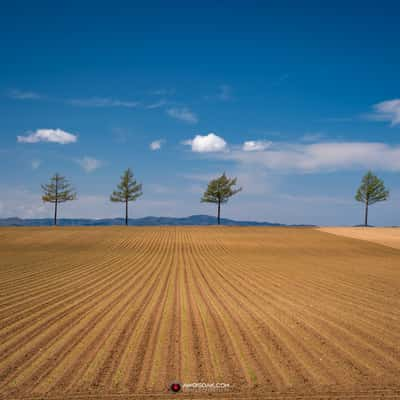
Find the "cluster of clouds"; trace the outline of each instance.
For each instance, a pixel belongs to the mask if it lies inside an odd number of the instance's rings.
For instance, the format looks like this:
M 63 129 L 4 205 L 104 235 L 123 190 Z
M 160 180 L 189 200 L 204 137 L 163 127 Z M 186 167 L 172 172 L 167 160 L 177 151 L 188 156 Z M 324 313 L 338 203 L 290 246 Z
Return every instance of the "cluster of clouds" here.
M 71 133 L 65 131 L 57 128 L 58 129 L 37 129 L 36 131 L 30 132 L 24 136 L 17 136 L 17 142 L 19 143 L 32 144 L 42 142 L 59 144 L 63 145 L 75 143 L 78 141 L 78 135 Z M 103 162 L 95 158 L 87 156 L 84 156 L 83 158 L 75 160 L 77 164 L 81 166 L 84 171 L 88 173 L 92 172 L 103 166 Z M 41 160 L 36 159 L 31 161 L 31 167 L 35 170 L 39 168 L 42 163 Z
M 228 145 L 225 139 L 213 133 L 205 135 L 197 135 L 192 139 L 184 141 L 184 145 L 190 146 L 192 152 L 207 154 L 215 158 L 234 161 L 247 165 L 253 165 L 282 172 L 288 171 L 297 172 L 335 171 L 340 169 L 363 168 L 373 168 L 390 171 L 400 171 L 400 146 L 390 145 L 384 143 L 364 142 L 323 142 L 306 144 L 302 143 L 276 142 L 261 140 L 246 141 L 241 145 Z
M 274 142 L 266 140 L 248 140 L 239 145 L 237 144 L 229 145 L 224 138 L 211 132 L 204 135 L 198 135 L 181 143 L 190 147 L 192 152 L 210 154 L 211 157 L 239 162 L 246 165 L 257 165 L 272 170 L 281 171 L 315 172 L 323 170 L 332 171 L 342 169 L 361 168 L 373 168 L 390 171 L 400 171 L 400 146 L 376 142 L 352 142 L 348 141 L 334 142 L 322 141 L 322 136 L 310 136 L 302 142 L 311 142 L 307 143 Z M 400 124 L 400 99 L 393 99 L 374 104 L 372 113 L 368 115 L 369 119 L 390 122 L 392 126 Z
M 245 141 L 241 144 L 229 144 L 223 137 L 211 132 L 204 135 L 199 134 L 190 139 L 183 141 L 182 145 L 189 146 L 192 153 L 201 153 L 217 159 L 234 161 L 246 165 L 255 165 L 271 170 L 282 172 L 289 171 L 302 173 L 306 172 L 333 171 L 342 169 L 361 168 L 371 168 L 389 171 L 400 171 L 400 146 L 377 142 L 317 142 L 313 143 L 285 142 L 275 142 L 264 140 L 251 140 Z M 58 129 L 39 129 L 24 136 L 17 136 L 18 143 L 36 143 L 41 142 L 56 143 L 64 145 L 76 142 L 78 137 L 74 134 Z M 92 157 L 87 156 L 75 161 L 88 173 L 92 172 L 103 166 L 103 162 Z M 150 151 L 159 151 L 165 143 L 165 139 L 156 139 L 149 144 Z M 40 160 L 35 160 L 32 164 L 32 169 L 37 169 L 40 165 Z
M 172 95 L 173 91 L 160 90 L 152 92 L 152 95 L 162 96 L 159 100 L 148 103 L 135 100 L 125 100 L 107 97 L 99 97 L 67 99 L 59 99 L 57 100 L 73 106 L 84 107 L 104 108 L 108 107 L 139 108 L 148 110 L 164 108 L 165 114 L 172 118 L 188 124 L 196 124 L 200 121 L 198 115 L 187 106 L 178 106 L 165 97 Z M 373 104 L 371 113 L 364 115 L 369 119 L 381 121 L 388 121 L 393 126 L 400 124 L 400 99 L 392 99 Z M 30 91 L 25 91 L 13 89 L 8 92 L 9 97 L 16 100 L 40 100 L 49 99 L 48 97 L 36 92 Z M 220 101 L 229 101 L 233 99 L 233 91 L 231 86 L 227 85 L 219 85 L 217 93 L 213 96 L 205 96 L 206 99 L 214 98 Z M 287 79 L 286 74 L 281 79 Z
M 322 137 L 314 136 L 299 142 L 274 142 L 263 139 L 247 140 L 240 144 L 230 144 L 222 137 L 213 132 L 206 134 L 197 134 L 193 138 L 185 140 L 182 144 L 189 147 L 193 153 L 203 153 L 222 160 L 229 160 L 248 165 L 258 165 L 270 170 L 285 171 L 314 172 L 324 170 L 348 169 L 356 167 L 373 168 L 391 171 L 400 171 L 400 146 L 376 142 L 353 142 L 347 141 L 335 142 L 324 141 Z M 78 135 L 58 128 L 56 129 L 39 129 L 17 137 L 17 142 L 28 144 L 43 142 L 65 145 L 78 142 Z M 392 126 L 400 124 L 400 99 L 392 99 L 375 104 L 372 108 L 373 112 L 367 116 L 371 119 L 390 122 Z M 124 101 L 108 98 L 93 98 L 89 99 L 77 99 L 67 101 L 71 104 L 84 107 L 137 107 L 139 103 L 131 101 Z M 171 117 L 190 124 L 197 124 L 198 116 L 187 107 L 169 107 L 164 111 Z M 104 165 L 101 161 L 88 156 L 75 161 L 87 172 L 92 172 Z M 10 97 L 21 100 L 32 99 L 39 99 L 43 97 L 35 92 L 24 92 L 16 90 L 9 92 Z M 227 101 L 232 98 L 230 86 L 221 86 L 218 96 L 221 100 Z M 165 143 L 165 139 L 157 139 L 148 144 L 151 151 L 159 151 Z M 40 165 L 40 160 L 34 160 L 31 167 L 36 170 Z M 164 105 L 164 99 L 158 103 Z

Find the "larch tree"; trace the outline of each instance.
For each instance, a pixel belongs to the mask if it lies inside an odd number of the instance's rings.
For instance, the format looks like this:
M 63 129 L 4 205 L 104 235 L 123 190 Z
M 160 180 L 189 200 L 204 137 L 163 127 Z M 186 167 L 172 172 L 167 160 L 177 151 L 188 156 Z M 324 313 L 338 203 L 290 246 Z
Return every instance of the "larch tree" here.
M 221 176 L 209 182 L 206 190 L 201 198 L 201 202 L 212 203 L 217 204 L 217 217 L 218 225 L 220 225 L 221 204 L 224 204 L 228 202 L 229 198 L 241 191 L 242 189 L 241 187 L 234 189 L 234 186 L 236 186 L 237 178 L 228 178 L 224 172 Z
M 57 225 L 58 205 L 65 202 L 75 200 L 76 198 L 76 193 L 66 178 L 57 173 L 50 179 L 50 183 L 42 185 L 41 186 L 43 193 L 42 199 L 44 202 L 53 203 L 54 205 L 54 225 Z
M 364 176 L 362 180 L 361 184 L 357 191 L 355 198 L 356 200 L 365 204 L 365 210 L 364 225 L 368 227 L 368 216 L 369 206 L 374 204 L 378 202 L 386 201 L 389 197 L 389 190 L 385 186 L 383 180 L 380 179 L 369 170 Z
M 125 203 L 125 225 L 128 225 L 128 206 L 129 202 L 137 200 L 142 194 L 142 185 L 135 180 L 132 170 L 128 168 L 121 177 L 121 181 L 117 188 L 118 190 L 113 191 L 112 195 L 110 197 L 111 202 L 120 202 Z

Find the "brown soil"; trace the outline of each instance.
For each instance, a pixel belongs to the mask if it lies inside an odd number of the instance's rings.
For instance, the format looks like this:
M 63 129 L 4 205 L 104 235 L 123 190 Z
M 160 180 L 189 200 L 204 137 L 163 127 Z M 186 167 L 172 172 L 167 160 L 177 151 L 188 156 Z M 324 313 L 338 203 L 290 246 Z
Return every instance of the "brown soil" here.
M 400 249 L 400 228 L 389 228 L 355 227 L 325 227 L 323 228 L 318 228 L 318 230 L 336 235 L 348 237 L 356 239 L 365 240 L 376 243 L 395 248 Z
M 1 228 L 0 236 L 0 399 L 125 399 L 153 398 L 324 399 L 400 399 L 400 250 L 310 229 L 295 228 L 161 227 L 142 228 L 108 227 L 101 228 Z M 171 394 L 167 387 L 174 380 L 182 382 L 228 383 L 231 387 L 224 392 Z M 381 241 L 394 240 L 386 230 L 354 230 L 355 234 Z

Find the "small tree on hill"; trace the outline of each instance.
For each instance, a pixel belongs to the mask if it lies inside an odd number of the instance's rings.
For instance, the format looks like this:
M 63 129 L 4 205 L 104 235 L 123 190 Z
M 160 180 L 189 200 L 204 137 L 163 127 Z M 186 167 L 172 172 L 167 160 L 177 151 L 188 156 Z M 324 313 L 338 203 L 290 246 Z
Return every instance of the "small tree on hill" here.
M 202 197 L 201 202 L 214 203 L 218 205 L 217 209 L 217 213 L 218 225 L 220 224 L 220 210 L 221 204 L 227 203 L 230 197 L 236 194 L 242 190 L 242 188 L 233 189 L 237 182 L 237 178 L 228 178 L 225 173 L 219 177 L 210 181 L 207 188 Z
M 357 191 L 355 198 L 356 200 L 365 204 L 365 217 L 364 222 L 365 226 L 368 226 L 368 210 L 369 206 L 374 204 L 378 202 L 385 201 L 389 198 L 389 190 L 386 189 L 383 180 L 380 179 L 369 170 L 364 176 L 362 180 L 361 184 Z
M 125 203 L 125 225 L 128 225 L 128 203 L 131 201 L 136 201 L 142 194 L 142 185 L 138 183 L 134 178 L 133 172 L 128 168 L 121 177 L 121 181 L 117 188 L 119 190 L 114 191 L 110 197 L 111 202 L 120 202 Z
M 57 219 L 58 205 L 65 202 L 75 200 L 76 198 L 76 193 L 66 179 L 66 178 L 56 173 L 51 179 L 49 184 L 41 185 L 43 193 L 42 200 L 45 202 L 54 203 L 54 225 L 57 225 Z

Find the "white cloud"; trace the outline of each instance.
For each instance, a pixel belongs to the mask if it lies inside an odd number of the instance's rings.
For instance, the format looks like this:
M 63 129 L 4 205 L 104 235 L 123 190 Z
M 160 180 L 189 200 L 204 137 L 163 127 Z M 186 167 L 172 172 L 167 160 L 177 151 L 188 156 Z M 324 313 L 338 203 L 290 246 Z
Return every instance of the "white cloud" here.
M 149 146 L 152 151 L 160 150 L 162 145 L 165 141 L 163 139 L 159 139 L 152 142 L 151 142 Z
M 247 152 L 256 151 L 262 151 L 267 149 L 272 143 L 273 142 L 267 141 L 245 141 L 242 147 L 243 151 L 249 151 Z
M 254 152 L 247 152 L 239 150 L 223 153 L 220 157 L 230 160 L 234 160 L 246 164 L 257 164 L 269 169 L 284 172 L 289 170 L 303 172 L 318 172 L 326 170 L 330 171 L 357 168 L 367 169 L 370 168 L 389 171 L 400 171 L 400 146 L 392 146 L 382 143 L 358 142 L 328 142 L 326 143 L 315 143 L 307 145 L 302 144 L 280 143 L 273 143 L 269 148 L 264 151 Z
M 372 116 L 373 120 L 374 119 L 392 122 L 391 123 L 392 126 L 400 124 L 400 99 L 393 99 L 378 103 L 373 106 L 375 112 Z
M 10 98 L 18 100 L 37 100 L 42 98 L 43 97 L 39 94 L 35 92 L 29 91 L 23 91 L 16 89 L 12 89 L 14 90 L 10 90 L 8 94 Z
M 41 164 L 41 160 L 32 160 L 31 165 L 33 167 L 31 168 L 35 170 L 38 169 Z
M 94 158 L 86 156 L 81 159 L 78 159 L 77 162 L 85 171 L 85 172 L 89 173 L 94 171 L 99 168 L 103 165 L 103 162 Z
M 76 143 L 77 139 L 77 135 L 72 134 L 64 131 L 60 129 L 39 129 L 33 132 L 26 136 L 17 136 L 17 141 L 20 143 L 29 143 L 48 142 L 62 144 Z
M 198 118 L 196 114 L 186 107 L 182 107 L 184 108 L 171 108 L 166 111 L 169 116 L 176 119 L 180 120 L 184 122 L 192 124 L 196 124 L 198 122 Z
M 94 98 L 80 99 L 71 99 L 66 102 L 72 105 L 82 107 L 96 107 L 100 108 L 105 107 L 119 107 L 136 108 L 140 103 L 136 101 L 128 101 L 116 99 L 109 98 L 93 97 Z
M 144 107 L 149 110 L 156 109 L 160 108 L 167 104 L 167 101 L 163 99 L 162 99 L 158 101 L 147 105 L 147 106 Z
M 227 149 L 227 145 L 226 141 L 222 138 L 218 136 L 213 133 L 209 133 L 208 135 L 197 135 L 191 140 L 184 141 L 183 144 L 190 145 L 193 152 L 203 153 L 214 152 L 221 152 Z

